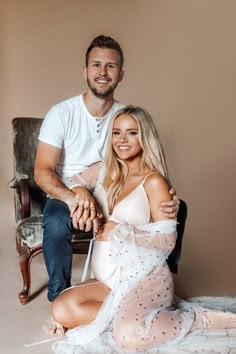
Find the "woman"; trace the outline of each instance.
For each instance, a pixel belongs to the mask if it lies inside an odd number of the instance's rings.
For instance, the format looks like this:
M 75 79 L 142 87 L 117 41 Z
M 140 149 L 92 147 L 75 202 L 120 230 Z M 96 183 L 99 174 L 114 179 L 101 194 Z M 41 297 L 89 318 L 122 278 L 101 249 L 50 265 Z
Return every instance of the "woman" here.
M 65 181 L 76 194 L 77 185 L 82 183 L 92 190 L 95 186 L 94 195 L 105 221 L 96 234 L 91 263 L 95 278 L 68 289 L 61 294 L 52 304 L 52 316 L 62 327 L 73 330 L 67 331 L 66 340 L 55 343 L 53 349 L 58 353 L 104 353 L 149 352 L 180 347 L 186 344 L 193 333 L 197 339 L 196 331 L 208 329 L 214 330 L 236 328 L 236 314 L 220 312 L 196 307 L 190 311 L 184 312 L 174 308 L 174 291 L 173 280 L 166 259 L 174 248 L 176 237 L 176 221 L 164 218 L 159 208 L 162 201 L 170 198 L 166 166 L 157 131 L 150 115 L 140 107 L 127 106 L 116 113 L 111 123 L 109 132 L 106 163 L 94 165 L 83 173 Z M 236 347 L 235 337 L 232 344 L 229 336 L 228 347 Z M 214 337 L 214 349 L 221 345 Z M 197 341 L 202 349 L 202 344 Z

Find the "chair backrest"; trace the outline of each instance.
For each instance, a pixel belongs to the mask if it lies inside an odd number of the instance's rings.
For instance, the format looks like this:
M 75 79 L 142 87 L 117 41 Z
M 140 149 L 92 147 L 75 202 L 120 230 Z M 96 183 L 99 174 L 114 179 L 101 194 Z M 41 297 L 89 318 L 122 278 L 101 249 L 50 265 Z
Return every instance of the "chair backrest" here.
M 39 132 L 43 119 L 39 118 L 17 117 L 12 120 L 13 139 L 14 169 L 15 176 L 26 174 L 28 175 L 28 181 L 30 198 L 31 210 L 31 216 L 38 215 L 42 214 L 43 207 L 45 203 L 46 199 L 46 194 L 38 187 L 34 181 L 34 166 Z M 18 221 L 20 216 L 16 214 L 16 221 Z M 20 208 L 16 208 L 17 211 Z
M 178 210 L 177 220 L 178 224 L 177 225 L 177 238 L 175 247 L 169 256 L 167 260 L 167 262 L 172 273 L 177 273 L 178 269 L 179 259 L 180 261 L 182 247 L 182 243 L 187 215 L 187 205 L 185 201 L 181 200 L 180 199 L 179 212 Z

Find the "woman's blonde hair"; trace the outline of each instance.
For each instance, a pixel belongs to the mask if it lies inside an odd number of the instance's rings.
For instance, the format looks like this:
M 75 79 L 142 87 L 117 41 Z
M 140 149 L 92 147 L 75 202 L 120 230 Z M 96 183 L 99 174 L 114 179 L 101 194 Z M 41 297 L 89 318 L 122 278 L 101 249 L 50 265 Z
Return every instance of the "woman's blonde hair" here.
M 151 170 L 160 174 L 166 179 L 168 180 L 168 174 L 162 147 L 157 130 L 150 114 L 143 108 L 136 106 L 129 105 L 117 111 L 110 122 L 107 140 L 107 150 L 105 163 L 106 165 L 106 173 L 104 181 L 104 187 L 106 188 L 108 197 L 108 204 L 109 212 L 111 213 L 116 200 L 128 173 L 128 169 L 125 163 L 118 158 L 113 148 L 112 144 L 113 126 L 116 119 L 121 115 L 130 115 L 137 122 L 138 126 L 139 141 L 142 148 L 142 163 L 143 167 L 147 167 Z

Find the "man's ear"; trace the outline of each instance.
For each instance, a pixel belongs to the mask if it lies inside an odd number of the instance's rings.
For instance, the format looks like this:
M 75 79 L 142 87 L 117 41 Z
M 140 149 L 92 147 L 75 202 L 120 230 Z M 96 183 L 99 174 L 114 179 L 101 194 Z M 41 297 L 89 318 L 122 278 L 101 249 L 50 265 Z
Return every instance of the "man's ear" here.
M 87 78 L 87 68 L 88 67 L 84 66 L 83 71 L 83 75 L 86 80 Z
M 119 82 L 121 82 L 124 76 L 124 72 L 125 74 L 124 70 L 121 70 L 119 76 Z

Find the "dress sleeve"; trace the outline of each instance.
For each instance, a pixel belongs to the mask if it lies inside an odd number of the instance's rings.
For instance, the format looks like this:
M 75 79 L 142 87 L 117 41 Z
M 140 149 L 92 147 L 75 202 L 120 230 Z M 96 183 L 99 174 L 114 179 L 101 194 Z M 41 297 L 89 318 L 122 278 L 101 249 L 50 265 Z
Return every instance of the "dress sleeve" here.
M 101 168 L 102 168 L 102 164 L 103 163 L 99 162 L 90 166 L 84 171 L 78 174 L 72 175 L 74 176 L 68 177 L 63 179 L 63 183 L 70 189 L 77 186 L 82 186 L 87 188 L 88 190 L 93 191 L 97 183 Z
M 115 229 L 113 233 L 113 237 L 120 240 L 136 244 L 138 246 L 145 248 L 156 248 L 165 251 L 171 251 L 174 249 L 177 236 L 176 229 L 176 220 L 166 220 L 150 224 L 137 228 L 133 226 L 123 223 L 118 225 Z

